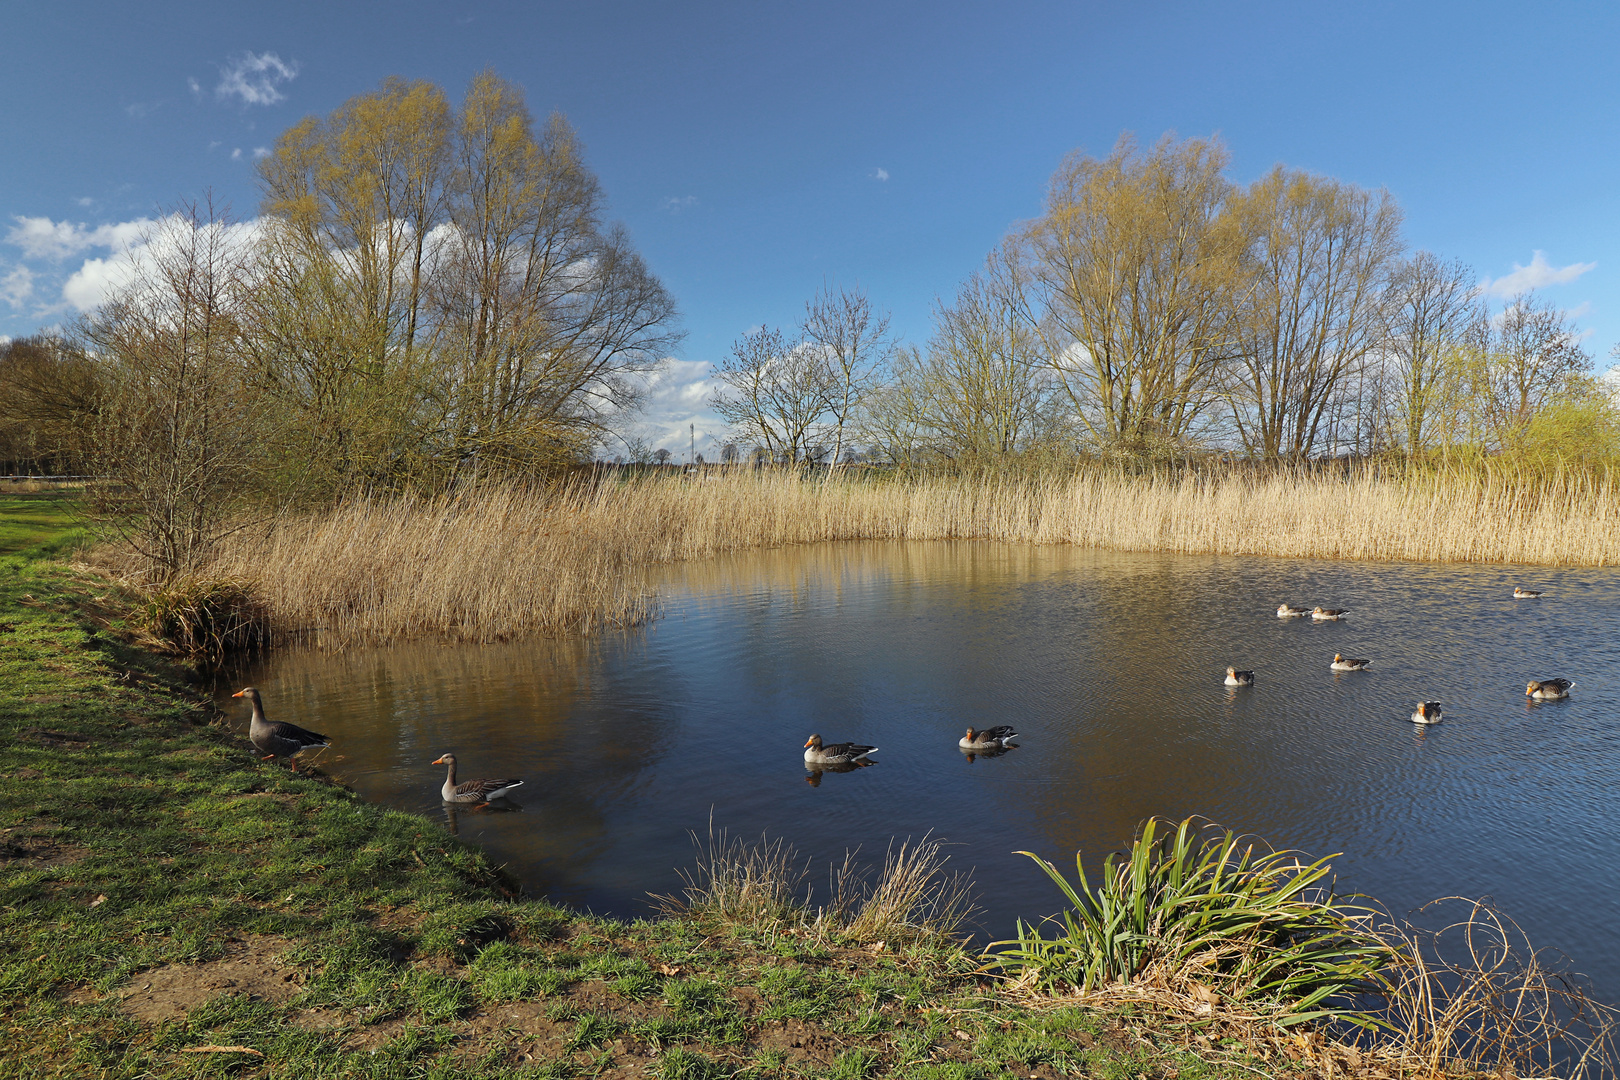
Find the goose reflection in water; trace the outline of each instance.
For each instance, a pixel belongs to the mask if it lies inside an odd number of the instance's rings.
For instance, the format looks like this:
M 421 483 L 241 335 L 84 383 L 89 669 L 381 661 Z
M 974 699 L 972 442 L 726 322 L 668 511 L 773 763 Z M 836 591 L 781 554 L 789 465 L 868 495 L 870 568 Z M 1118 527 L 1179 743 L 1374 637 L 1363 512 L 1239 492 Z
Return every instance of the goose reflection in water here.
M 452 836 L 459 835 L 459 818 L 463 815 L 482 815 L 516 813 L 521 813 L 524 809 L 522 805 L 509 799 L 504 799 L 496 803 L 487 803 L 471 806 L 448 803 L 440 803 L 445 815 L 448 831 Z
M 861 759 L 853 762 L 835 763 L 807 764 L 806 782 L 813 787 L 819 787 L 824 773 L 847 773 L 874 766 L 879 763 L 869 760 Z
M 1018 749 L 1018 744 L 1013 743 L 991 747 L 979 747 L 971 748 L 958 746 L 968 764 L 972 764 L 977 758 L 994 758 L 1006 755 L 1010 751 Z

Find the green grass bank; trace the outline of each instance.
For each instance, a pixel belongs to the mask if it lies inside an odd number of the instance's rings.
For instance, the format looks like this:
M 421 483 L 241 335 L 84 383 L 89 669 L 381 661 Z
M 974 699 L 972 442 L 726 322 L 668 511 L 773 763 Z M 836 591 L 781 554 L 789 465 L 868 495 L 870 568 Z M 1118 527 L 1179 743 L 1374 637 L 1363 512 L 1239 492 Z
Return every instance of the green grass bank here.
M 940 938 L 864 942 L 807 933 L 793 926 L 690 916 L 617 923 L 522 897 L 485 857 L 427 820 L 369 805 L 333 782 L 258 760 L 235 717 L 222 717 L 175 667 L 129 644 L 128 599 L 91 574 L 33 556 L 70 544 L 71 515 L 59 499 L 28 503 L 28 514 L 64 516 L 43 526 L 7 525 L 11 553 L 0 563 L 0 1078 L 65 1077 L 973 1077 L 1082 1075 L 1130 1080 L 1346 1073 L 1347 1061 L 1308 1036 L 1261 1037 L 1217 1017 L 1170 1019 L 1140 1004 L 1101 1009 L 1020 1004 L 981 970 L 981 959 Z M 1052 903 L 1032 879 L 1032 904 Z

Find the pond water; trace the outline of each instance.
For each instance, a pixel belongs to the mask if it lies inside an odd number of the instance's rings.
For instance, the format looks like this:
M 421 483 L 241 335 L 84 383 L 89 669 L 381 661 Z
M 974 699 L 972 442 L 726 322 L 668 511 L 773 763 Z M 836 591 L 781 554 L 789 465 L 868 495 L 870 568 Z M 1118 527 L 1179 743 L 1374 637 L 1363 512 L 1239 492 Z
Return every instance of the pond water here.
M 1057 911 L 1060 897 L 1020 848 L 1069 866 L 1126 844 L 1143 817 L 1200 814 L 1283 847 L 1333 854 L 1340 888 L 1368 893 L 1402 915 L 1441 895 L 1490 896 L 1541 945 L 1566 951 L 1605 1001 L 1620 1002 L 1620 890 L 1614 889 L 1620 797 L 1616 664 L 1620 657 L 1620 574 L 1613 570 L 1378 564 L 1127 554 L 989 542 L 827 544 L 750 553 L 670 569 L 662 585 L 663 617 L 644 630 L 575 641 L 542 640 L 491 646 L 418 645 L 330 654 L 289 650 L 230 674 L 220 699 L 246 730 L 246 707 L 223 696 L 250 681 L 262 689 L 268 713 L 334 737 L 319 766 L 370 799 L 430 816 L 485 848 L 532 892 L 608 915 L 648 915 L 648 894 L 674 892 L 695 858 L 691 833 L 781 837 L 814 862 L 813 883 L 852 847 L 878 862 L 893 839 L 934 834 L 974 876 L 983 938 L 1008 937 L 1015 920 Z M 449 810 L 437 798 L 444 770 L 428 763 L 447 750 L 457 753 L 463 777 L 512 776 L 525 779 L 512 812 Z M 801 749 L 810 733 L 879 745 L 875 768 L 807 775 Z M 1001 756 L 970 759 L 955 744 L 967 725 L 1014 725 L 1023 745 Z M 1532 703 L 1525 682 L 1560 675 L 1579 683 L 1569 701 Z M 1351 609 L 1344 622 L 1277 619 L 1280 602 Z M 1444 701 L 1445 723 L 1421 729 L 1407 719 L 1419 698 Z M 1369 672 L 1332 673 L 1334 652 L 1375 661 Z M 1223 686 L 1226 665 L 1257 670 L 1252 689 Z M 1512 600 L 1514 583 L 1547 590 L 1542 600 Z

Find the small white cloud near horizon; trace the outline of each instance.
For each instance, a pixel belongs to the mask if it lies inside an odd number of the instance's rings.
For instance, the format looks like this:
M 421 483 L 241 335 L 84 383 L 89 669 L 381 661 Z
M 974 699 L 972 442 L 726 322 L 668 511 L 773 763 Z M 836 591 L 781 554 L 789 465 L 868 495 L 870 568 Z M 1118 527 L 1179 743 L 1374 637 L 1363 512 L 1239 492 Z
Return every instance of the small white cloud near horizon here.
M 232 59 L 222 68 L 220 81 L 215 90 L 215 96 L 220 99 L 238 97 L 244 105 L 272 105 L 286 98 L 278 87 L 296 78 L 300 68 L 297 61 L 283 61 L 274 51 L 255 54 L 250 51 Z
M 1563 267 L 1554 267 L 1548 261 L 1544 252 L 1535 249 L 1530 265 L 1526 266 L 1515 263 L 1513 271 L 1496 279 L 1485 279 L 1479 287 L 1482 294 L 1506 299 L 1526 291 L 1574 281 L 1597 266 L 1597 262 L 1573 263 Z
M 232 161 L 240 160 L 242 156 L 242 152 L 240 148 L 234 148 L 229 156 Z
M 679 197 L 669 196 L 660 200 L 659 208 L 664 211 L 676 214 L 699 204 L 698 196 L 693 195 Z
M 873 173 L 869 174 L 871 177 L 881 182 L 885 182 L 890 179 L 890 175 L 888 171 L 882 167 L 878 167 Z

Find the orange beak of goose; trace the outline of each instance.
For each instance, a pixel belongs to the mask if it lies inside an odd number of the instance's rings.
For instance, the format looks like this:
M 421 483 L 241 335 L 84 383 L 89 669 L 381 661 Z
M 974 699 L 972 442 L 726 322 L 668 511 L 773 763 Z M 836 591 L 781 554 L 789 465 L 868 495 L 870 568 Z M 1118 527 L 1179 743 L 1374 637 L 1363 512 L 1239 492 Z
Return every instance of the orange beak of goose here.
M 431 764 L 443 764 L 444 760 L 442 756 L 434 760 Z
M 231 697 L 236 698 L 242 697 L 246 693 L 245 689 L 231 695 Z
M 804 748 L 810 748 L 814 740 L 813 739 L 807 739 L 806 743 L 804 744 Z

